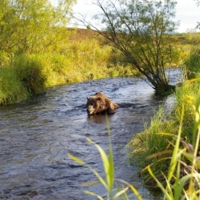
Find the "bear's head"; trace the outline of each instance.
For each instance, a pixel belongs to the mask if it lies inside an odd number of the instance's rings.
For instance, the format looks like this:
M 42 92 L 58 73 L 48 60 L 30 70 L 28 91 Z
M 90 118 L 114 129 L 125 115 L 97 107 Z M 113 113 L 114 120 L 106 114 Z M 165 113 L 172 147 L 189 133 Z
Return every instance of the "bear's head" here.
M 88 115 L 93 115 L 103 113 L 111 114 L 115 113 L 115 108 L 116 110 L 119 106 L 115 103 L 113 102 L 101 92 L 97 92 L 94 96 L 90 97 L 87 97 L 87 109 Z
M 95 94 L 95 96 L 89 97 L 87 97 L 87 111 L 89 115 L 91 115 L 103 112 L 104 111 L 107 109 L 107 102 L 106 104 L 105 99 L 100 96 L 99 96 Z

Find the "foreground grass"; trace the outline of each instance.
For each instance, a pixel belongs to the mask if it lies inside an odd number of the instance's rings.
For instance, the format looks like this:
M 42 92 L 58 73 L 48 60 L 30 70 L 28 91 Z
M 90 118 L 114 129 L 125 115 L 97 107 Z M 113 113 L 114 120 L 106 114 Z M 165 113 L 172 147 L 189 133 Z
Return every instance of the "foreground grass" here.
M 153 117 L 149 126 L 142 132 L 133 137 L 133 138 L 127 146 L 133 150 L 130 156 L 135 162 L 135 159 L 142 170 L 140 172 L 146 186 L 149 187 L 155 186 L 161 188 L 164 193 L 166 199 L 180 199 L 176 196 L 183 196 L 187 199 L 198 199 L 199 197 L 200 181 L 198 173 L 199 167 L 198 159 L 199 153 L 199 127 L 200 121 L 199 117 L 200 107 L 200 93 L 198 93 L 200 81 L 199 78 L 184 82 L 181 88 L 177 89 L 175 96 L 175 103 L 172 112 L 166 114 L 166 111 L 162 108 L 160 108 L 157 114 Z
M 97 177 L 98 183 L 102 184 L 105 188 L 107 192 L 106 199 L 109 200 L 115 200 L 121 197 L 124 199 L 128 199 L 127 193 L 126 193 L 129 188 L 133 193 L 134 193 L 138 200 L 142 200 L 141 196 L 138 192 L 133 185 L 130 184 L 123 180 L 115 178 L 115 171 L 113 155 L 112 149 L 111 138 L 110 128 L 107 115 L 106 116 L 106 120 L 108 132 L 109 145 L 109 149 L 108 156 L 106 154 L 104 150 L 97 144 L 88 138 L 88 142 L 92 143 L 98 150 L 100 155 L 101 155 L 102 162 L 104 167 L 105 177 L 101 177 L 99 173 L 94 169 L 92 168 L 86 163 L 82 160 L 70 154 L 68 154 L 69 157 L 78 163 L 83 165 L 85 166 Z M 94 193 L 91 191 L 85 191 L 86 194 L 91 195 L 96 197 L 100 200 L 104 199 L 101 195 Z M 118 183 L 120 183 L 124 185 L 122 186 L 118 187 Z M 118 192 L 113 192 L 116 191 Z

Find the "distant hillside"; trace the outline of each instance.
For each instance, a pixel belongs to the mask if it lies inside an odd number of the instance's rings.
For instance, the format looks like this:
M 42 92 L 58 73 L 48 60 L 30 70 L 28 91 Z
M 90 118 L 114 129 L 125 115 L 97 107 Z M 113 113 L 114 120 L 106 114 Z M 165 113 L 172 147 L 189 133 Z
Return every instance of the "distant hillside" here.
M 68 31 L 72 32 L 71 33 L 69 39 L 71 40 L 80 41 L 90 39 L 100 39 L 100 35 L 95 31 L 90 29 L 76 28 L 78 29 L 72 28 L 68 28 Z
M 100 43 L 101 41 L 101 44 L 106 44 L 108 41 L 96 31 L 95 30 L 80 28 L 66 28 L 68 29 L 66 30 L 71 32 L 69 39 L 75 41 L 79 41 L 95 39 L 99 40 Z M 187 45 L 185 44 L 194 45 L 199 45 L 200 37 L 200 33 L 184 33 L 178 34 L 180 33 L 175 33 L 172 38 L 174 43 L 178 43 L 181 45 Z

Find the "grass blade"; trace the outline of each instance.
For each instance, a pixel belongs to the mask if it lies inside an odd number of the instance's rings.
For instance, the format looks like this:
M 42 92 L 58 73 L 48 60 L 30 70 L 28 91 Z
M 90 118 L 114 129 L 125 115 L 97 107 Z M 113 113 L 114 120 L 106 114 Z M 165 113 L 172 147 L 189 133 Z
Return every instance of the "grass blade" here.
M 104 150 L 97 144 L 90 139 L 89 138 L 87 139 L 90 143 L 94 144 L 94 145 L 98 150 L 101 156 L 102 162 L 103 162 L 104 170 L 107 182 L 107 184 L 106 188 L 109 192 L 109 194 L 112 190 L 112 187 L 110 187 L 114 184 L 111 182 L 110 173 L 110 164 L 108 160 L 107 156 Z
M 173 152 L 171 160 L 169 169 L 168 174 L 168 181 L 170 182 L 174 173 L 177 162 L 177 155 L 179 150 L 179 146 L 181 138 L 182 129 L 183 121 L 184 111 L 184 107 L 182 104 L 182 110 L 180 124 L 177 138 Z
M 91 195 L 96 197 L 100 200 L 104 200 L 101 196 L 95 193 L 89 191 L 85 191 L 84 190 L 85 194 Z

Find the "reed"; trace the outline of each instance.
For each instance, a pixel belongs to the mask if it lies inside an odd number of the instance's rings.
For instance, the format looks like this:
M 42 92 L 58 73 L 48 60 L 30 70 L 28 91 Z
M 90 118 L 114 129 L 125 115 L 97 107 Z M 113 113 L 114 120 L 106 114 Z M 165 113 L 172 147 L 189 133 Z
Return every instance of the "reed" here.
M 193 132 L 193 145 L 188 143 L 184 141 L 181 135 L 182 131 L 184 115 L 184 107 L 182 104 L 182 111 L 179 129 L 177 135 L 170 134 L 176 141 L 173 146 L 173 150 L 172 155 L 170 158 L 170 163 L 168 173 L 161 172 L 165 180 L 166 184 L 164 186 L 161 182 L 155 175 L 151 169 L 151 167 L 149 164 L 146 168 L 159 187 L 163 193 L 164 197 L 163 199 L 173 200 L 176 199 L 187 199 L 198 200 L 200 197 L 200 176 L 199 172 L 200 168 L 199 150 L 200 134 L 200 93 L 199 93 L 196 100 L 195 105 L 193 105 L 194 112 L 195 118 Z
M 109 147 L 109 151 L 107 156 L 105 152 L 98 144 L 97 144 L 90 139 L 88 137 L 88 142 L 92 143 L 98 150 L 99 154 L 100 154 L 104 169 L 105 177 L 101 177 L 99 173 L 94 169 L 92 168 L 86 163 L 82 160 L 70 154 L 68 154 L 69 157 L 76 162 L 85 166 L 97 177 L 98 183 L 101 183 L 105 188 L 107 192 L 106 200 L 115 200 L 121 197 L 128 200 L 129 199 L 127 194 L 126 193 L 129 188 L 133 193 L 134 193 L 138 200 L 142 200 L 142 198 L 138 192 L 133 185 L 130 184 L 123 180 L 115 178 L 115 172 L 113 154 L 111 140 L 111 135 L 110 128 L 107 115 L 106 116 L 106 122 L 108 131 Z M 94 193 L 90 191 L 85 191 L 86 194 L 94 196 L 101 200 L 103 200 L 103 198 L 101 195 Z M 120 187 L 116 184 L 116 189 L 114 189 L 114 185 L 118 182 L 119 182 L 124 185 Z

